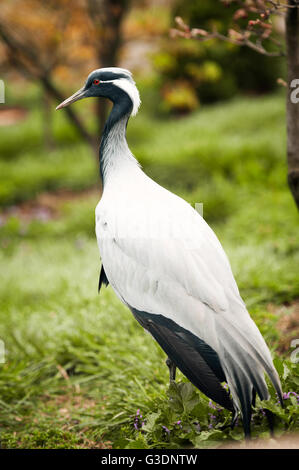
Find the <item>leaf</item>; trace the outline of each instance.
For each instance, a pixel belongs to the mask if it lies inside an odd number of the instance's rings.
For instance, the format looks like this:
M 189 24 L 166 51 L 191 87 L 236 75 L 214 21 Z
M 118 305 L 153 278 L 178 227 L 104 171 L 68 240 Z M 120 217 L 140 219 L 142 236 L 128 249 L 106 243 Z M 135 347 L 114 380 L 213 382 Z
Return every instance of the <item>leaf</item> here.
M 286 414 L 285 409 L 281 408 L 282 407 L 278 404 L 272 402 L 274 401 L 266 401 L 264 402 L 263 403 L 263 408 L 269 409 L 271 411 L 285 421 L 288 422 L 288 417 Z
M 297 399 L 294 395 L 290 395 L 290 399 L 292 404 L 295 408 L 296 412 L 298 408 L 298 404 Z
M 292 382 L 298 386 L 299 386 L 299 377 L 293 376 L 292 378 Z
M 282 374 L 283 380 L 286 380 L 290 374 L 291 371 L 290 370 L 286 364 L 284 362 L 283 367 L 283 376 Z
M 203 431 L 193 439 L 192 438 L 192 443 L 193 443 L 195 447 L 201 447 L 204 442 L 209 441 L 211 445 L 216 441 L 223 440 L 224 435 L 223 431 L 217 430 L 214 430 L 210 431 Z
M 280 358 L 276 357 L 273 361 L 274 365 L 277 370 L 277 371 L 280 376 L 283 375 L 284 370 L 283 366 L 283 362 Z
M 141 434 L 138 438 L 130 442 L 125 448 L 128 449 L 148 449 L 149 447 L 145 439 Z
M 168 392 L 169 399 L 171 407 L 176 411 L 180 413 L 182 413 L 184 410 L 181 393 L 180 392 L 179 384 L 174 382 L 172 382 L 169 387 Z
M 199 402 L 199 398 L 195 390 L 194 386 L 190 383 L 183 383 L 181 388 L 181 393 L 184 410 L 188 412 L 192 411 L 198 403 Z
M 146 419 L 146 423 L 142 428 L 143 430 L 148 432 L 152 432 L 154 428 L 157 421 L 161 414 L 161 412 L 155 412 L 148 415 L 147 415 Z

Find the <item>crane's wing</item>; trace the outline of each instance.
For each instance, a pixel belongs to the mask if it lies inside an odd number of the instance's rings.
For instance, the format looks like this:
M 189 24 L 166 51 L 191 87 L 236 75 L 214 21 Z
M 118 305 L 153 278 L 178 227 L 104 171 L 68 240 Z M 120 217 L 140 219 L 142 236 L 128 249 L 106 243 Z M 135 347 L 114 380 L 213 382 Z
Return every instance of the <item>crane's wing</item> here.
M 99 247 L 108 280 L 121 300 L 128 305 L 140 323 L 146 327 L 170 356 L 183 372 L 190 364 L 190 348 L 203 359 L 219 381 L 225 377 L 229 385 L 234 401 L 241 410 L 245 419 L 249 421 L 253 389 L 257 391 L 262 400 L 269 397 L 264 375 L 266 370 L 281 397 L 279 378 L 273 365 L 270 353 L 258 329 L 249 315 L 241 298 L 227 258 L 215 234 L 196 211 L 183 200 L 157 185 L 151 197 L 119 200 L 109 212 L 100 202 L 96 212 L 96 230 Z M 218 389 L 211 385 L 218 399 L 225 401 Z M 200 375 L 201 366 L 194 375 Z M 182 341 L 185 345 L 185 355 L 183 351 Z M 179 364 L 179 357 L 185 364 Z M 174 323 L 177 330 L 174 336 Z M 159 319 L 163 318 L 163 326 Z

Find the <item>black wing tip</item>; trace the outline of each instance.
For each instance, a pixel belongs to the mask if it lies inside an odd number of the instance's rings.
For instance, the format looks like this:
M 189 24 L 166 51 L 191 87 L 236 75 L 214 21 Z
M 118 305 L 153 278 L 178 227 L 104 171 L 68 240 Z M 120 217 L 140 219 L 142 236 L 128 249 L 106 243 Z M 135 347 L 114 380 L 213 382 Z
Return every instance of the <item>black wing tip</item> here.
M 230 411 L 234 411 L 234 406 L 229 394 L 222 386 L 220 378 L 210 366 L 211 358 L 207 358 L 211 351 L 207 349 L 208 345 L 198 338 L 198 344 L 195 345 L 194 335 L 181 327 L 173 321 L 161 315 L 154 315 L 146 312 L 142 312 L 130 307 L 132 312 L 141 325 L 151 333 L 155 340 L 159 343 L 163 350 L 189 380 L 196 387 L 212 400 Z M 222 374 L 220 376 L 222 380 Z
M 98 293 L 99 293 L 103 284 L 107 287 L 109 284 L 109 282 L 104 269 L 103 265 L 102 264 L 99 278 L 98 289 Z

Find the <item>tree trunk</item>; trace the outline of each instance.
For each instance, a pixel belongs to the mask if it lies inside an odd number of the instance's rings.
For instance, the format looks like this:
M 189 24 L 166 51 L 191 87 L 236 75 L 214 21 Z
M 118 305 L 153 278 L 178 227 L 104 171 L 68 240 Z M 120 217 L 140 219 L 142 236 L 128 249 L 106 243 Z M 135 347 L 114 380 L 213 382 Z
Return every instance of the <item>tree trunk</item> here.
M 294 199 L 299 210 L 299 103 L 292 102 L 289 92 L 287 98 L 287 147 L 288 169 L 288 183 Z M 299 6 L 297 0 L 288 0 L 289 5 L 296 8 L 288 8 L 286 16 L 286 38 L 287 48 L 288 90 L 292 92 L 291 84 L 294 79 L 299 79 Z
M 95 37 L 97 52 L 96 51 L 99 68 L 117 66 L 119 58 L 119 52 L 122 42 L 122 23 L 129 6 L 130 0 L 88 0 L 89 14 L 95 28 Z M 101 136 L 107 116 L 108 108 L 108 104 L 106 100 L 98 100 L 97 107 L 97 111 L 99 132 Z

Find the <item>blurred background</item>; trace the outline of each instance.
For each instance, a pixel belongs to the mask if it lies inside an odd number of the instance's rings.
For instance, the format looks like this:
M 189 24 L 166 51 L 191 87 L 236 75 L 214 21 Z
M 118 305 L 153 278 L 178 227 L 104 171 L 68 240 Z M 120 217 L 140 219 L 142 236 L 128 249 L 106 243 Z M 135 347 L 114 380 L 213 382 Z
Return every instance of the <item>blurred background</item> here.
M 83 85 L 88 74 L 97 67 L 120 66 L 132 70 L 141 95 L 142 105 L 138 116 L 129 121 L 127 142 L 147 174 L 191 203 L 203 202 L 203 216 L 216 232 L 229 256 L 242 295 L 277 359 L 277 367 L 283 372 L 282 358 L 291 358 L 291 342 L 299 337 L 298 215 L 287 185 L 285 111 L 285 90 L 276 81 L 285 78 L 285 60 L 261 55 L 250 49 L 214 39 L 204 42 L 170 36 L 169 30 L 175 26 L 175 17 L 180 16 L 191 26 L 226 31 L 238 6 L 215 0 L 71 0 L 2 0 L 0 8 L 0 76 L 5 86 L 5 103 L 0 103 L 0 308 L 0 337 L 5 343 L 6 359 L 0 370 L 1 425 L 4 447 L 96 447 L 123 446 L 136 438 L 132 418 L 136 409 L 142 407 L 145 412 L 155 409 L 157 396 L 166 398 L 167 374 L 163 355 L 120 304 L 109 288 L 97 296 L 97 287 L 100 264 L 94 232 L 94 209 L 101 195 L 97 150 L 101 133 L 110 105 L 102 100 L 86 100 L 56 113 L 56 105 Z M 274 33 L 283 41 L 284 24 L 278 18 L 274 25 Z M 291 373 L 284 372 L 288 391 L 298 385 Z

